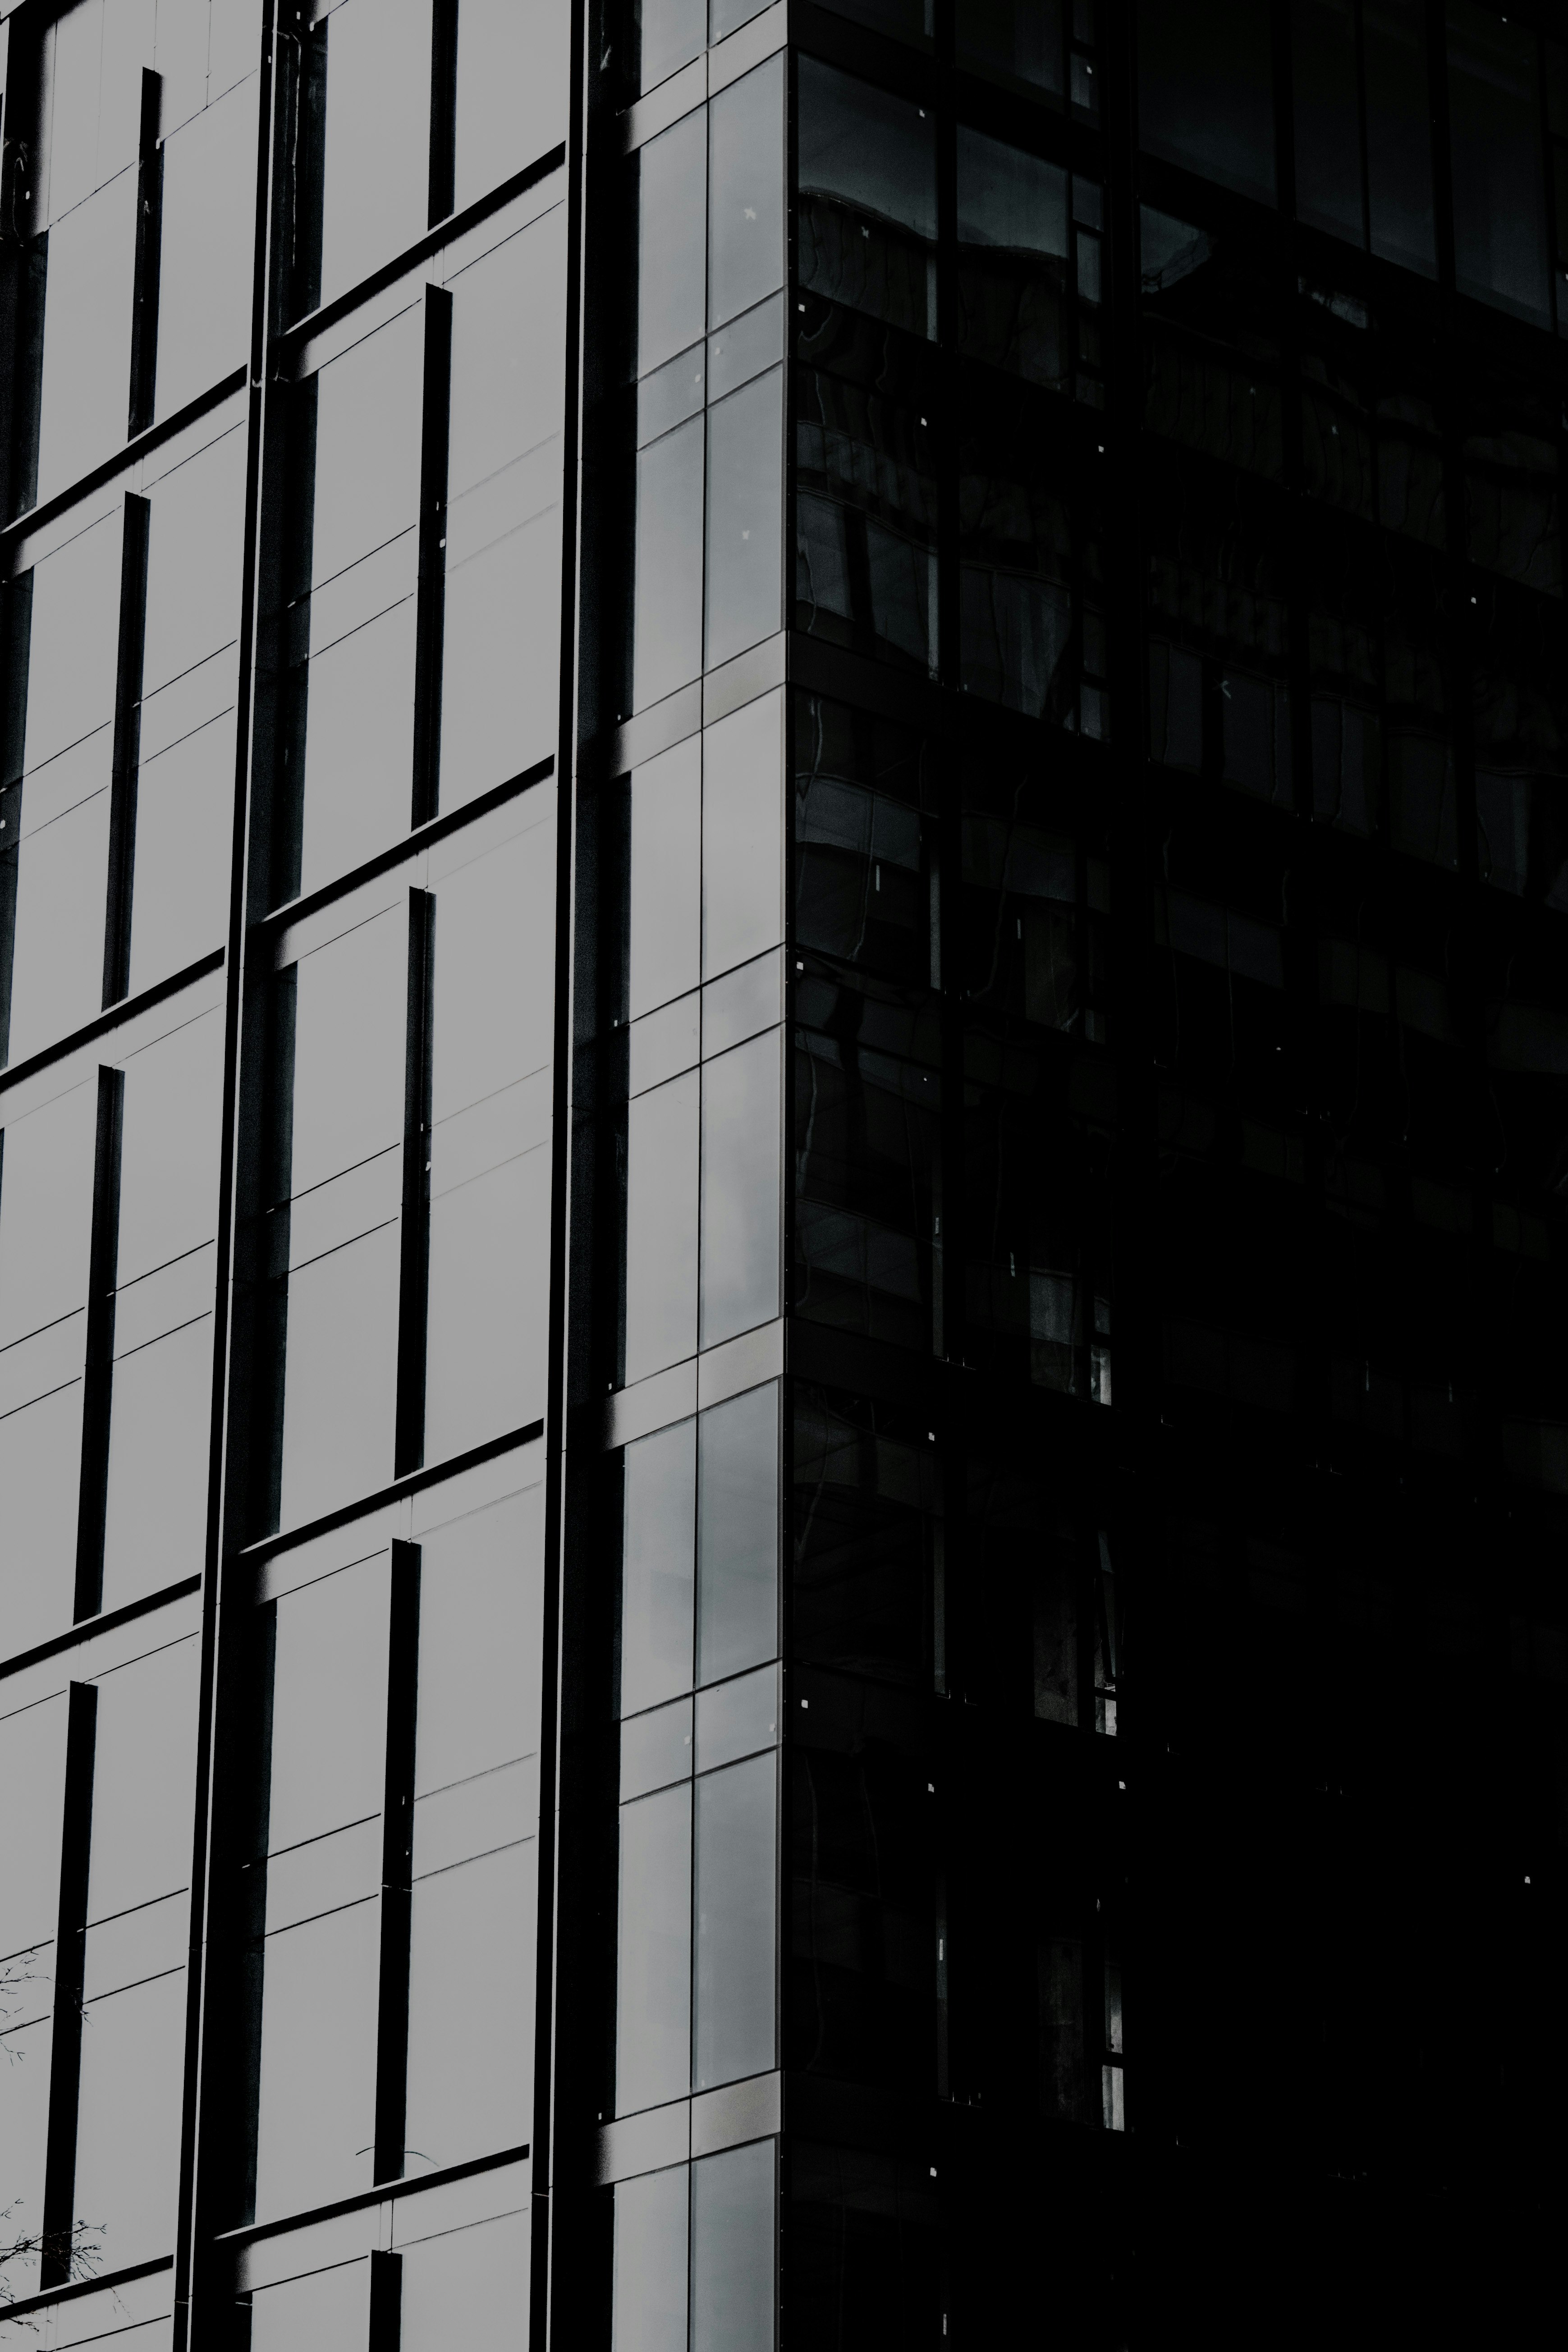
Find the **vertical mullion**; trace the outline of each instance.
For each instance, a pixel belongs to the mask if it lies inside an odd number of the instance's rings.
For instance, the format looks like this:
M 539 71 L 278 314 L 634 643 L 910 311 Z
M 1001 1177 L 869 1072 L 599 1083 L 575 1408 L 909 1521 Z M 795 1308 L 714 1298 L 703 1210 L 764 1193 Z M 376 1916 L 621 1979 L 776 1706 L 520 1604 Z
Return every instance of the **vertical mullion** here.
M 421 1552 L 418 1545 L 397 1539 L 391 1547 L 383 1868 L 379 1976 L 374 2178 L 377 2183 L 402 2179 L 405 2165 L 411 1927 L 411 1888 L 417 1687 Z
M 142 77 L 141 114 L 138 166 L 137 217 L 128 431 L 131 437 L 145 430 L 153 422 L 160 292 L 163 152 L 159 141 L 162 76 L 144 68 Z
M 18 870 L 34 575 L 31 570 L 0 586 L 0 1067 L 8 1060 L 16 909 Z
M 452 325 L 452 297 L 446 289 L 430 287 L 426 294 L 413 779 L 411 824 L 417 826 L 436 815 L 439 801 L 439 782 Z
M 70 1684 L 59 1892 L 55 1962 L 55 1990 L 42 2225 L 41 2286 L 65 2285 L 70 2278 L 74 2246 L 74 2206 L 82 2021 L 81 2011 L 94 1772 L 97 1689 L 90 1684 Z
M 458 0 L 434 0 L 432 14 L 431 99 L 427 226 L 434 228 L 454 210 Z
M 370 2309 L 368 2343 L 369 2352 L 399 2352 L 401 2333 L 402 2255 L 397 2252 L 376 2249 L 370 2253 Z
M 100 1068 L 99 1075 L 96 1148 L 89 1265 L 77 1542 L 74 1621 L 79 1622 L 97 1614 L 101 1605 L 111 1402 L 123 1093 L 123 1074 L 116 1069 Z
M 432 1091 L 432 1034 L 436 902 L 432 893 L 416 889 L 409 893 L 409 917 L 404 1167 L 395 1454 L 395 1475 L 403 1476 L 423 1463 L 426 1373 Z
M 124 500 L 122 552 L 110 821 L 110 839 L 101 1004 L 107 1009 L 125 997 L 129 987 L 131 936 L 151 506 L 146 499 L 128 493 Z

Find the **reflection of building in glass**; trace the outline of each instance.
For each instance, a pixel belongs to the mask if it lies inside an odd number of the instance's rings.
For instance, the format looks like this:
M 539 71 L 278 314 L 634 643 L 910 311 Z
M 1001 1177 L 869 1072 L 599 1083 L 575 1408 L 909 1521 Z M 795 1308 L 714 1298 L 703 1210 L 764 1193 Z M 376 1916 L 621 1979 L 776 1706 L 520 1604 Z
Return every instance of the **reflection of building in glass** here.
M 192 2351 L 432 2352 L 556 2338 L 608 2352 L 770 2352 L 1045 2338 L 1098 2347 L 1518 2335 L 1556 2275 L 1568 1763 L 1568 1400 L 1554 1344 L 1568 1149 L 1568 725 L 1559 477 L 1568 415 L 1568 21 L 1464 0 L 22 0 L 0 16 L 0 2183 L 14 2327 Z

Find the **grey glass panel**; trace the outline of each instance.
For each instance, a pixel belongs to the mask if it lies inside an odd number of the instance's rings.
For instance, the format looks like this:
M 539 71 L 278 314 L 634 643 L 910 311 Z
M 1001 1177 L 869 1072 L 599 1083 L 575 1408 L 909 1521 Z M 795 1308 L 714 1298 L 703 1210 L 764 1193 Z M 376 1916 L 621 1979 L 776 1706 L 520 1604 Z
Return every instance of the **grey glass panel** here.
M 703 606 L 703 514 L 705 419 L 699 415 L 638 453 L 637 466 L 636 573 L 633 669 L 633 707 L 639 710 L 700 674 L 702 667 Z
M 49 231 L 38 468 L 38 498 L 50 497 L 124 443 L 127 431 L 137 205 L 137 173 L 130 168 L 58 222 Z
M 881 316 L 918 334 L 935 333 L 935 266 L 930 248 L 937 234 L 934 121 L 923 110 L 809 58 L 801 58 L 798 73 L 801 282 L 831 299 Z
M 628 1107 L 625 1377 L 628 1382 L 696 1352 L 698 1322 L 699 1076 L 693 1071 L 637 1098 Z
M 100 2229 L 103 2265 L 117 2269 L 165 2254 L 173 2250 L 178 2189 L 186 1982 L 184 1967 L 89 2001 L 83 2010 L 74 2207 Z
M 395 1189 L 388 1185 L 385 1216 L 374 1231 L 290 1269 L 283 1452 L 282 1519 L 287 1526 L 305 1523 L 353 1496 L 374 1492 L 393 1477 L 398 1315 L 399 1246 Z
M 322 200 L 321 300 L 330 300 L 423 235 L 427 226 L 430 126 L 431 0 L 343 0 L 328 19 L 326 144 Z
M 701 973 L 701 896 L 702 742 L 696 735 L 634 771 L 630 782 L 630 833 L 628 1013 L 632 1019 L 695 988 Z
M 153 62 L 154 9 L 150 0 L 120 0 L 111 7 L 79 5 L 66 9 L 45 41 L 44 164 L 36 194 L 55 221 L 137 159 L 142 68 Z
M 1068 251 L 1067 173 L 1062 168 L 960 123 L 957 131 L 957 216 L 959 243 L 999 247 L 1065 261 Z
M 708 324 L 715 328 L 772 292 L 782 282 L 784 252 L 784 58 L 777 56 L 721 93 L 710 105 Z
M 154 34 L 152 59 L 162 79 L 160 127 L 165 138 L 200 110 L 207 102 L 209 43 L 212 11 L 208 0 L 164 0 L 154 11 Z M 247 0 L 219 0 L 219 16 L 244 17 L 251 52 L 258 46 L 258 24 Z M 210 94 L 216 96 L 225 84 L 216 80 Z M 245 59 L 247 68 L 255 64 L 254 54 Z
M 84 1082 L 5 1129 L 3 1169 L 0 1172 L 0 1352 L 85 1306 L 96 1128 L 96 1089 Z
M 208 63 L 208 99 L 216 99 L 255 65 L 259 34 L 253 0 L 211 0 Z
M 774 2000 L 776 1766 L 770 1753 L 701 1778 L 696 1783 L 696 1944 L 694 1979 L 694 2086 L 699 2089 L 769 2070 L 775 2064 Z
M 163 1276 L 152 1276 L 120 1303 L 117 1312 L 104 1547 L 102 1607 L 112 1610 L 182 1578 L 200 1573 L 205 1559 L 213 1381 L 214 1251 L 205 1248 Z M 164 1327 L 148 1336 L 148 1322 Z
M 615 2185 L 613 2352 L 688 2352 L 688 2244 L 689 2168 L 682 2164 Z
M 771 2352 L 776 2299 L 774 2255 L 775 2222 L 774 2143 L 766 2139 L 701 2159 L 691 2166 L 690 2352 Z
M 22 1706 L 0 1719 L 0 1786 L 28 1789 L 30 1801 L 8 1808 L 5 1847 L 6 1904 L 0 1936 L 0 1960 L 49 1942 L 58 1924 L 61 1808 L 63 1803 L 68 1705 L 63 1691 L 40 1703 Z M 50 2004 L 46 1975 L 32 1976 L 30 1991 L 26 1971 L 15 1973 L 16 1992 L 6 1997 L 7 2025 Z
M 320 371 L 301 887 L 308 890 L 406 832 L 411 804 L 414 651 L 423 371 L 422 310 L 415 307 Z
M 258 2218 L 325 2202 L 371 2186 L 374 2130 L 380 1905 L 374 1897 L 268 1937 L 264 1965 L 263 2028 L 258 2106 L 256 2206 Z
M 475 2226 L 458 2229 L 404 2246 L 399 2352 L 450 2352 L 454 2341 L 472 2346 L 504 2345 L 517 2324 L 519 2281 L 528 2273 L 530 2218 L 525 2210 Z M 363 2336 L 363 2324 L 359 2335 L 342 2340 L 357 2344 Z
M 453 870 L 434 873 L 436 907 L 426 1455 L 437 1459 L 540 1416 L 543 1409 L 548 1315 L 551 1100 L 550 1060 L 553 951 L 554 829 L 548 786 L 518 803 L 514 838 L 475 858 L 455 844 Z
M 362 2258 L 275 2284 L 256 2293 L 251 2299 L 249 2332 L 250 2352 L 340 2352 L 366 2341 L 369 2330 L 369 2263 Z
M 190 1880 L 196 1757 L 199 1652 L 195 1640 L 186 1638 L 102 1675 L 99 1683 L 87 1917 L 90 1923 L 121 1914 L 186 1886 Z
M 30 773 L 108 725 L 113 718 L 123 520 L 118 510 L 80 533 L 35 568 L 29 660 L 24 770 Z
M 560 720 L 561 484 L 565 211 L 559 207 L 453 280 L 452 370 L 439 798 L 442 808 L 453 808 L 555 751 Z
M 649 90 L 680 67 L 701 53 L 707 39 L 707 0 L 645 0 L 639 12 L 640 59 L 640 88 Z
M 570 12 L 549 0 L 463 0 L 458 12 L 455 179 L 456 206 L 458 211 L 564 138 L 566 126 Z
M 961 336 L 966 349 L 1038 383 L 1063 386 L 1070 373 L 1071 361 L 1064 315 L 1069 243 L 1067 173 L 1056 166 L 961 124 L 957 133 L 957 192 Z
M 69 1626 L 72 1613 L 81 1433 L 82 1391 L 79 1374 L 67 1384 L 0 1419 L 0 1488 L 5 1495 L 6 1544 L 14 1559 L 25 1562 L 25 1572 L 12 1574 L 3 1640 L 7 1652 L 21 1652 Z
M 778 1649 L 777 1556 L 779 1517 L 778 1386 L 771 1382 L 704 1412 L 700 1423 L 700 1469 L 698 1680 L 707 1684 L 773 1657 Z
M 707 123 L 704 110 L 700 109 L 642 147 L 638 158 L 639 234 L 637 305 L 637 370 L 640 374 L 669 359 L 700 337 L 706 325 Z
M 237 427 L 163 478 L 152 490 L 136 828 L 130 984 L 132 994 L 222 943 L 226 925 L 236 761 L 235 707 L 245 484 L 245 435 Z
M 47 2015 L 10 2025 L 0 2036 L 0 2063 L 5 2066 L 6 2099 L 0 2103 L 0 2159 L 5 2179 L 16 2185 L 9 2193 L 28 2213 L 42 2211 L 47 2142 L 52 2030 Z M 17 2258 L 8 2265 L 7 2285 L 17 2298 L 37 2292 L 40 2268 L 37 2255 Z
M 426 1797 L 479 1778 L 497 1778 L 497 1768 L 538 1752 L 542 1575 L 542 1486 L 536 1486 L 464 1517 L 421 1538 L 419 1675 L 416 1771 L 416 1859 L 418 1865 L 419 1806 Z
M 1271 32 L 1269 0 L 1202 0 L 1202 4 L 1173 10 L 1160 0 L 1141 0 L 1138 14 L 1140 128 L 1144 147 L 1230 187 L 1271 203 L 1275 200 Z
M 532 2084 L 537 1840 L 531 1838 L 416 1881 L 413 1886 L 405 2168 L 413 2174 L 526 2142 L 530 2137 Z
M 706 981 L 777 943 L 782 935 L 783 808 L 782 698 L 775 693 L 760 698 L 707 730 L 703 740 L 702 976 Z
M 380 1813 L 384 1790 L 388 1557 L 385 1552 L 285 1595 L 278 1601 L 272 1712 L 272 1754 L 268 1838 L 274 1853 Z
M 771 4 L 771 0 L 710 0 L 710 41 L 716 43 L 751 20 Z
M 1371 246 L 1374 253 L 1432 275 L 1436 268 L 1430 113 L 1424 15 L 1421 0 L 1363 0 L 1363 29 Z
M 1297 0 L 1292 14 L 1292 71 L 1295 116 L 1297 209 L 1300 217 L 1360 244 L 1364 238 L 1354 0 Z
M 696 1577 L 697 1493 L 697 1423 L 684 1420 L 626 1448 L 624 1531 L 621 1559 L 621 1714 L 631 1715 L 691 1687 L 692 1603 Z
M 752 1673 L 738 1676 L 699 1693 L 696 1710 L 696 1769 L 704 1773 L 777 1744 L 780 1696 L 779 1669 L 770 1664 Z
M 784 357 L 785 305 L 783 295 L 775 295 L 731 320 L 728 326 L 710 336 L 708 347 L 709 392 L 716 401 Z
M 255 147 L 258 79 L 250 78 L 164 141 L 156 386 L 156 412 L 165 416 L 247 360 L 249 346 L 256 173 Z
M 769 372 L 710 409 L 709 421 L 706 610 L 706 665 L 711 667 L 776 631 L 781 625 L 782 572 L 783 368 Z
M 1535 36 L 1528 26 L 1500 20 L 1469 0 L 1447 0 L 1447 28 L 1456 274 L 1459 290 L 1533 319 L 1550 316 L 1550 288 L 1545 231 Z
M 616 2087 L 616 2113 L 626 2115 L 686 2094 L 690 2086 L 691 1789 L 684 1783 L 621 1808 Z
M 782 1030 L 775 1029 L 704 1065 L 702 1072 L 702 1213 L 700 1244 L 700 1346 L 710 1347 L 778 1314 L 780 1257 Z
M 689 1696 L 622 1720 L 620 1741 L 620 1796 L 623 1803 L 691 1776 L 693 1759 L 692 1702 Z

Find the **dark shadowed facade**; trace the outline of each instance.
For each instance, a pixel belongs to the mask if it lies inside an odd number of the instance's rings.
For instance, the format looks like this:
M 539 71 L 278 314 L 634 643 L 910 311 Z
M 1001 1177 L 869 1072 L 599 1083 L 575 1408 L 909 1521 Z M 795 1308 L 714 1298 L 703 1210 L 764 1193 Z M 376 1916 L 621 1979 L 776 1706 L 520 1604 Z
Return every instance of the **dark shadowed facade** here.
M 0 2164 L 1 2341 L 162 2352 L 856 2352 L 1536 2341 L 1561 2304 L 1568 2078 L 1568 1373 L 1553 1332 L 1568 1258 L 1568 646 L 1560 472 L 1568 446 L 1568 8 L 1458 0 L 23 0 L 0 25 Z

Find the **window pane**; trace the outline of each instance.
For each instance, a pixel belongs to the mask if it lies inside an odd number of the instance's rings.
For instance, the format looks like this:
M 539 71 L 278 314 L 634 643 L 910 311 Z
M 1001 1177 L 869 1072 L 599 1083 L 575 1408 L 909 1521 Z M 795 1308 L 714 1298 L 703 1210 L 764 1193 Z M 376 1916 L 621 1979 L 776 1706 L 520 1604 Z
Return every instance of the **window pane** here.
M 1176 11 L 1156 0 L 1141 0 L 1138 16 L 1140 127 L 1143 147 L 1206 177 L 1269 203 L 1275 200 L 1271 33 L 1268 0 L 1205 0 Z
M 775 693 L 751 703 L 705 731 L 703 741 L 703 858 L 702 976 L 707 981 L 774 945 L 782 936 L 783 841 L 783 698 Z
M 683 2164 L 618 2183 L 615 2187 L 613 2352 L 688 2352 L 688 2255 L 689 2168 Z
M 343 0 L 328 21 L 326 142 L 323 188 L 321 299 L 330 300 L 423 235 L 427 226 L 430 127 L 431 0 Z
M 251 77 L 164 141 L 156 386 L 157 413 L 166 416 L 248 359 L 250 335 L 256 166 L 255 150 L 258 81 Z
M 639 237 L 637 303 L 637 371 L 645 374 L 700 338 L 706 323 L 707 123 L 700 108 L 641 148 L 637 160 Z
M 196 1761 L 198 1647 L 187 1638 L 103 1675 L 99 1683 L 88 1910 L 89 1921 L 109 1919 L 185 1887 L 190 1880 Z
M 735 83 L 713 100 L 710 108 L 710 212 L 708 276 L 708 325 L 715 328 L 773 291 L 782 282 L 784 184 L 784 59 L 779 56 Z
M 137 213 L 137 173 L 132 167 L 92 195 L 49 230 L 39 443 L 38 497 L 49 498 L 123 444 L 128 428 L 132 320 Z
M 403 2247 L 400 2352 L 450 2352 L 454 2343 L 476 2347 L 505 2344 L 516 2326 L 521 2283 L 528 2276 L 530 2221 L 527 2210 L 474 2226 L 449 2231 Z
M 632 1019 L 696 987 L 701 976 L 700 849 L 702 814 L 702 742 L 694 736 L 634 771 L 629 782 L 631 846 L 629 891 L 628 1013 Z
M 1300 217 L 1361 245 L 1364 240 L 1357 81 L 1356 27 L 1353 0 L 1296 0 L 1292 16 L 1292 70 L 1295 113 L 1297 209 Z
M 1424 11 L 1419 0 L 1364 0 L 1363 16 L 1371 241 L 1373 252 L 1433 276 L 1436 270 L 1431 168 L 1431 131 Z
M 705 418 L 699 415 L 639 452 L 637 462 L 636 562 L 632 705 L 638 710 L 700 675 L 702 666 L 703 598 L 703 486 L 706 438 Z
M 616 2113 L 626 2115 L 687 2094 L 690 2087 L 691 1844 L 691 1789 L 683 1783 L 621 1808 L 620 1846 L 616 2084 Z
M 767 2139 L 702 2159 L 691 2166 L 691 2352 L 768 2352 L 773 2344 L 775 2304 L 774 2143 Z
M 781 617 L 783 369 L 770 371 L 713 406 L 709 415 L 706 610 L 706 664 L 711 668 L 779 629 Z
M 369 2318 L 369 2263 L 361 2258 L 255 2292 L 250 2300 L 249 2342 L 252 2352 L 344 2352 L 344 2347 L 362 2344 L 367 2339 Z
M 452 370 L 439 804 L 453 808 L 555 752 L 559 734 L 563 294 L 565 208 L 560 207 L 453 280 Z
M 412 1919 L 405 2168 L 410 2175 L 526 2142 L 531 2135 L 537 1840 L 531 1836 L 499 1851 L 421 1878 L 416 1842 Z
M 88 2002 L 83 2011 L 74 2210 L 101 2228 L 103 2268 L 118 2269 L 172 2252 L 176 2221 L 185 2017 L 186 1979 L 184 1967 Z
M 381 1812 L 384 1790 L 389 1555 L 385 1551 L 279 1598 L 276 1605 L 268 1843 L 274 1854 Z
M 458 14 L 456 140 L 456 207 L 459 210 L 563 140 L 566 130 L 570 13 L 552 0 L 463 0 Z
M 781 1243 L 781 1071 L 783 1031 L 777 1028 L 702 1066 L 702 1183 L 700 1344 L 707 1348 L 771 1318 L 779 1313 L 779 1257 Z
M 366 2189 L 372 2181 L 380 1906 L 371 1898 L 268 1937 L 265 1956 L 256 2202 L 258 2218 L 309 2208 Z
M 625 1376 L 628 1382 L 693 1354 L 697 1348 L 700 1089 L 699 1075 L 694 1071 L 637 1098 L 628 1106 Z
M 800 282 L 826 297 L 873 313 L 922 336 L 935 333 L 935 272 L 936 194 L 934 122 L 922 110 L 808 58 L 800 59 L 799 88 Z
M 960 124 L 957 138 L 960 332 L 964 346 L 982 358 L 1054 388 L 1065 385 L 1071 370 L 1064 318 L 1068 249 L 1068 174 L 1058 167 Z
M 1533 319 L 1546 320 L 1550 313 L 1550 290 L 1544 226 L 1535 34 L 1526 26 L 1502 22 L 1468 0 L 1449 0 L 1447 21 L 1456 271 L 1459 290 Z
M 958 55 L 963 61 L 992 72 L 1023 80 L 1059 99 L 1063 92 L 1063 0 L 969 0 L 957 23 Z
M 696 1781 L 696 1847 L 695 2087 L 700 2089 L 769 2070 L 775 2064 L 774 2005 L 776 1761 L 766 1753 Z
M 691 1688 L 693 1669 L 694 1549 L 696 1520 L 696 1423 L 689 1420 L 629 1445 L 625 1451 L 620 1657 L 620 1712 L 628 1717 Z
M 700 1422 L 700 1471 L 698 1678 L 704 1685 L 773 1658 L 778 1648 L 777 1568 L 779 1473 L 778 1390 L 771 1382 L 705 1412 Z

